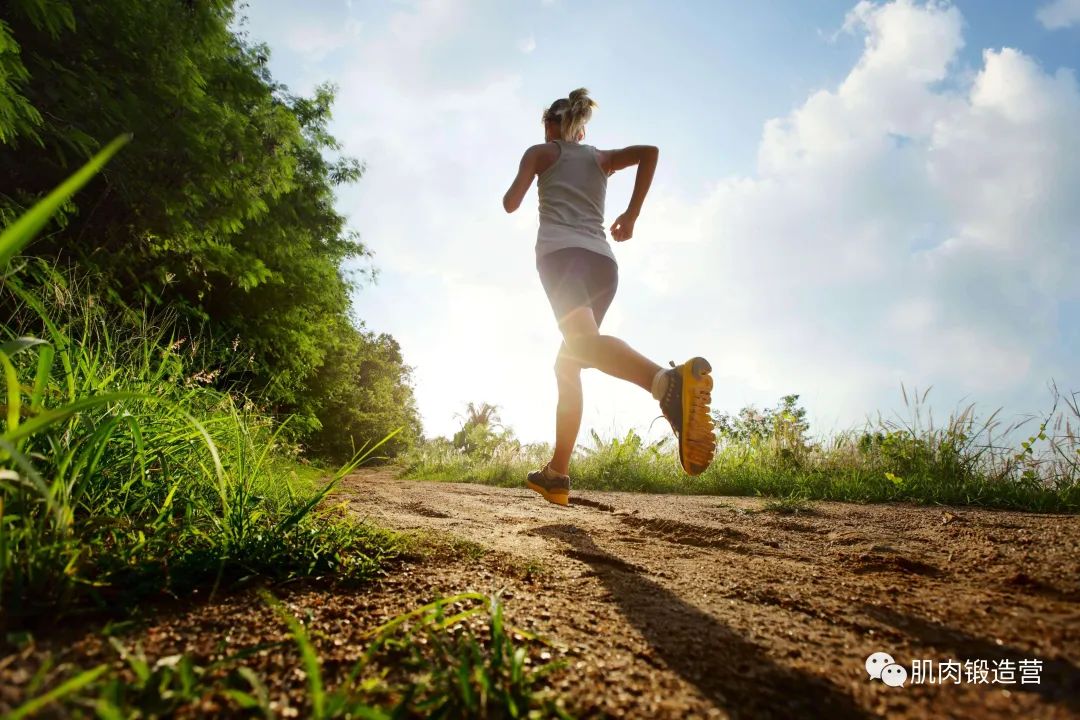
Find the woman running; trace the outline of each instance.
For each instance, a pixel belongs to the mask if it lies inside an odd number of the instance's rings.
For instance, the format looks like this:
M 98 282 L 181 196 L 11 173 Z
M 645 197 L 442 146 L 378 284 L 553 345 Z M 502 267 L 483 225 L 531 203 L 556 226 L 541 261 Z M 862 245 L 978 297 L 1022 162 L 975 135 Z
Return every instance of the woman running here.
M 536 248 L 536 267 L 564 338 L 554 364 L 558 390 L 554 456 L 542 469 L 528 474 L 527 486 L 555 504 L 569 505 L 569 464 L 580 426 L 583 409 L 581 370 L 590 367 L 637 385 L 653 395 L 678 439 L 681 465 L 689 475 L 698 475 L 710 465 L 716 445 L 709 411 L 712 383 L 710 364 L 700 356 L 667 370 L 646 358 L 616 337 L 599 334 L 599 327 L 616 292 L 619 270 L 603 227 L 607 177 L 622 169 L 637 165 L 637 174 L 629 206 L 610 227 L 612 238 L 619 243 L 631 239 L 657 164 L 659 151 L 656 146 L 638 145 L 616 150 L 600 150 L 581 143 L 595 104 L 583 87 L 554 102 L 543 114 L 545 143 L 528 147 L 521 160 L 517 176 L 502 200 L 508 214 L 519 207 L 534 178 L 538 176 L 539 226 Z

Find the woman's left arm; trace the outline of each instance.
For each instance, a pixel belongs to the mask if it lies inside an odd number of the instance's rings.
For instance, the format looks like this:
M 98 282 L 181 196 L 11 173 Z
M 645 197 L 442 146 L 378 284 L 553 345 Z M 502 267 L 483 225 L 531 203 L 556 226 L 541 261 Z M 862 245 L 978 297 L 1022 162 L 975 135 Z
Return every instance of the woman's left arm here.
M 507 213 L 512 213 L 518 208 L 531 185 L 536 174 L 537 161 L 539 150 L 544 146 L 534 146 L 525 151 L 520 163 L 517 175 L 503 198 L 503 207 Z

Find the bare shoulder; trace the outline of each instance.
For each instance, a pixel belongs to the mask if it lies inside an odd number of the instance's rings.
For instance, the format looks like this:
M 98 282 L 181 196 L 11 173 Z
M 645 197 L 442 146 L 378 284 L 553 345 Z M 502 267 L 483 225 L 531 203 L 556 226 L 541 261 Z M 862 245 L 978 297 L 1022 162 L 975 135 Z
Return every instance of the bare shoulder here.
M 533 153 L 538 159 L 554 159 L 558 157 L 561 151 L 557 143 L 553 142 L 548 142 L 531 146 L 527 152 Z
M 559 157 L 561 151 L 557 143 L 550 142 L 530 146 L 525 153 L 525 158 L 530 161 L 537 175 L 541 174 L 551 167 Z
M 597 150 L 598 161 L 603 169 L 610 174 L 616 171 L 639 164 L 647 158 L 658 156 L 659 150 L 655 145 L 633 145 L 617 149 Z

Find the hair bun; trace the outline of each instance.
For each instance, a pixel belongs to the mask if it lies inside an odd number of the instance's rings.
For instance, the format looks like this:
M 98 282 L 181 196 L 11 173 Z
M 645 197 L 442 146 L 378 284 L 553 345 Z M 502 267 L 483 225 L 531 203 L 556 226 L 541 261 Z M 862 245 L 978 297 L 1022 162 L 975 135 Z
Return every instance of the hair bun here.
M 597 103 L 589 97 L 587 88 L 578 88 L 570 93 L 568 97 L 557 100 L 544 112 L 543 119 L 544 123 L 558 121 L 560 125 L 560 134 L 563 139 L 569 142 L 575 142 L 582 136 L 585 125 L 591 118 L 593 108 L 597 107 Z
M 587 88 L 578 88 L 569 94 L 568 99 L 573 108 L 580 111 L 589 110 L 597 106 L 594 100 L 589 97 Z

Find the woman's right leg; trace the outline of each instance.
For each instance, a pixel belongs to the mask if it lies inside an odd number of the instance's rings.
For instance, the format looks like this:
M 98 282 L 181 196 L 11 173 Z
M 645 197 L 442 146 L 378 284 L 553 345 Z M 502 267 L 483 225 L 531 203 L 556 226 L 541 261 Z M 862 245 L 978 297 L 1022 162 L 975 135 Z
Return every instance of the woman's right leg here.
M 654 377 L 663 368 L 636 351 L 621 339 L 608 335 L 600 335 L 591 307 L 579 307 L 567 314 L 560 322 L 568 357 L 583 367 L 593 367 L 607 374 L 633 383 L 651 393 Z
M 679 439 L 679 455 L 684 469 L 691 475 L 699 475 L 711 463 L 715 449 L 715 439 L 709 410 L 712 382 L 709 364 L 702 358 L 694 358 L 678 368 L 666 372 L 667 383 L 656 390 L 662 410 Z M 569 357 L 584 367 L 594 367 L 609 375 L 634 383 L 651 393 L 654 380 L 663 369 L 616 337 L 600 335 L 591 307 L 582 307 L 569 312 L 560 324 Z
M 590 307 L 581 307 L 570 312 L 560 325 L 565 337 L 555 364 L 558 390 L 558 400 L 556 416 L 556 440 L 552 459 L 549 464 L 551 470 L 564 475 L 569 474 L 569 464 L 579 431 L 583 409 L 581 375 L 582 367 L 595 367 L 611 375 L 633 382 L 650 391 L 653 378 L 661 368 L 639 354 L 619 339 L 599 334 L 593 311 Z M 586 349 L 586 355 L 575 355 L 571 348 Z

